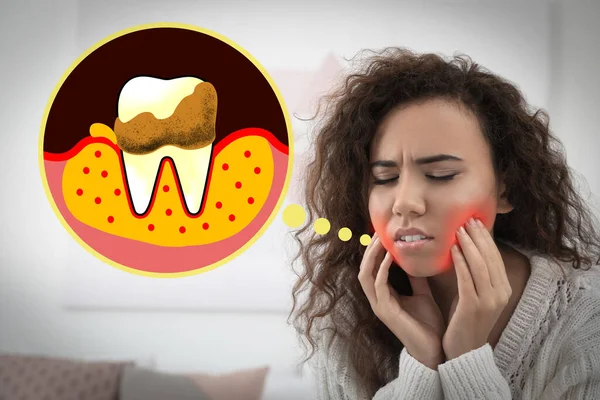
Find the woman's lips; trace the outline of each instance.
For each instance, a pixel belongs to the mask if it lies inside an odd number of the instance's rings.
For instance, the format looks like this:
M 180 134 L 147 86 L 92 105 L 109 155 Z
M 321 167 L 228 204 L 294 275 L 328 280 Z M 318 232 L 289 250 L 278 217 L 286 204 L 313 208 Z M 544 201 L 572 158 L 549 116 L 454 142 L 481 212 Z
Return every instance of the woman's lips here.
M 408 242 L 400 240 L 395 240 L 394 244 L 396 248 L 403 252 L 413 252 L 420 251 L 431 244 L 434 238 L 426 238 L 426 239 Z

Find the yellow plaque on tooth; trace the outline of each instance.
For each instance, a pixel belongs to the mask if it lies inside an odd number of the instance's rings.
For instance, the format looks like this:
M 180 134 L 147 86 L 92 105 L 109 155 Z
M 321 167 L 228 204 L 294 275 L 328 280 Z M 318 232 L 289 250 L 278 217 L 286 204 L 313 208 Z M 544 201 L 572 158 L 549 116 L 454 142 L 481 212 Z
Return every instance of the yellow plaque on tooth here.
M 126 90 L 130 83 L 126 84 L 119 98 L 119 117 L 115 120 L 114 130 L 119 147 L 124 151 L 133 154 L 148 154 L 165 145 L 174 145 L 187 150 L 198 149 L 211 145 L 215 141 L 216 133 L 217 92 L 213 85 L 208 82 L 201 82 L 192 87 L 183 81 L 178 83 L 178 79 L 167 81 L 149 77 L 132 88 Z M 149 100 L 142 96 L 152 88 L 161 90 L 151 96 Z M 124 114 L 125 121 L 120 117 Z M 190 88 L 192 93 L 187 94 Z M 144 83 L 150 87 L 145 88 Z M 158 88 L 153 87 L 158 84 Z

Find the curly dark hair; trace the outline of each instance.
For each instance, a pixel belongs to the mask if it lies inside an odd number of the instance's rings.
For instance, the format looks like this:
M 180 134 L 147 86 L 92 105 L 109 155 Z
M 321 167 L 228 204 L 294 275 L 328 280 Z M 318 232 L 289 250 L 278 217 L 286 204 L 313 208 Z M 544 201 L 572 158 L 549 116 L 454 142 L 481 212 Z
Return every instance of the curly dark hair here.
M 439 54 L 419 54 L 405 48 L 389 47 L 379 52 L 368 50 L 373 56 L 358 60 L 359 70 L 349 74 L 332 93 L 321 99 L 317 113 L 325 106 L 322 121 L 315 128 L 314 155 L 306 170 L 304 191 L 308 219 L 293 235 L 300 247 L 292 265 L 300 259 L 302 268 L 292 292 L 294 325 L 304 344 L 310 344 L 312 350 L 302 363 L 314 356 L 319 332 L 314 329 L 318 320 L 328 317 L 336 335 L 346 341 L 352 350 L 349 358 L 361 384 L 372 394 L 397 376 L 398 357 L 404 346 L 374 314 L 358 280 L 358 271 L 365 248 L 355 234 L 349 242 L 340 241 L 335 233 L 343 226 L 355 233 L 370 232 L 371 226 L 368 208 L 369 153 L 372 139 L 380 123 L 390 111 L 401 105 L 439 98 L 457 102 L 471 110 L 478 119 L 483 133 L 492 150 L 493 165 L 497 176 L 504 176 L 508 199 L 514 208 L 509 214 L 498 214 L 493 229 L 494 237 L 546 254 L 555 260 L 572 261 L 575 269 L 584 264 L 592 265 L 600 260 L 600 239 L 596 229 L 597 221 L 574 185 L 573 172 L 567 164 L 562 143 L 550 132 L 548 115 L 544 110 L 531 108 L 515 85 L 473 62 L 469 56 L 459 54 L 449 59 Z M 391 267 L 389 282 L 400 294 L 413 295 L 405 272 L 400 268 Z M 330 234 L 317 235 L 311 227 L 315 217 L 326 217 L 331 223 Z M 306 299 L 301 305 L 300 296 L 306 294 Z

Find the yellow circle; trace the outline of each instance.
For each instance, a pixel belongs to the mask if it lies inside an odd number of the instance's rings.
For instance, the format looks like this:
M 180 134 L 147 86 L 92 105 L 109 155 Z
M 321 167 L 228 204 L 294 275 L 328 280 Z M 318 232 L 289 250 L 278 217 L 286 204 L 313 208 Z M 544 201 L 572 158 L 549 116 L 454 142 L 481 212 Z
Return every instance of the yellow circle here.
M 282 94 L 274 80 L 262 64 L 246 50 L 229 38 L 208 29 L 184 23 L 159 23 L 142 24 L 117 31 L 97 42 L 80 55 L 69 67 L 55 86 L 46 105 L 42 120 L 38 142 L 38 165 L 46 195 L 55 214 L 63 226 L 78 243 L 89 252 L 104 262 L 116 268 L 136 275 L 163 278 L 174 278 L 192 276 L 213 270 L 229 262 L 243 253 L 262 236 L 271 224 L 280 210 L 287 194 L 292 175 L 292 169 L 294 162 L 294 141 L 291 121 L 287 107 Z M 50 190 L 44 164 L 44 135 L 47 122 L 53 102 L 63 84 L 69 76 L 86 57 L 110 41 L 140 30 L 156 28 L 177 28 L 191 30 L 211 36 L 229 45 L 245 56 L 258 69 L 274 91 L 281 107 L 283 116 L 286 124 L 288 137 L 288 159 L 285 179 L 283 187 L 276 204 L 273 208 L 268 219 L 250 240 L 233 253 L 226 257 L 202 268 L 175 273 L 149 272 L 126 266 L 114 261 L 97 251 L 81 238 L 67 222 L 58 207 Z M 103 135 L 104 131 L 95 126 L 92 130 L 91 135 Z
M 315 221 L 314 225 L 314 229 L 317 234 L 323 235 L 329 232 L 331 226 L 329 221 L 325 218 L 320 218 Z
M 339 230 L 338 235 L 339 239 L 343 241 L 348 241 L 352 237 L 352 233 L 350 229 L 346 227 L 344 227 Z
M 365 246 L 367 246 L 369 245 L 371 241 L 371 237 L 367 234 L 363 234 L 360 238 L 360 243 Z
M 304 209 L 300 205 L 296 204 L 291 204 L 293 205 L 288 205 L 285 209 L 283 213 L 283 219 L 286 224 L 291 228 L 296 228 L 302 225 L 306 218 L 306 213 Z

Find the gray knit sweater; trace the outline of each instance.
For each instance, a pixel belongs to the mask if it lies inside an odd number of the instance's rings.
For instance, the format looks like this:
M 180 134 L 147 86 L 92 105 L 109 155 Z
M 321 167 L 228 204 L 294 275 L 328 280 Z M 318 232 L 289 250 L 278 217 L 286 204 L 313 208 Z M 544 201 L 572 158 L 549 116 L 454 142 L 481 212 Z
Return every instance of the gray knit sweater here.
M 412 357 L 405 348 L 400 355 L 398 376 L 377 391 L 372 400 L 427 399 L 451 399 L 455 400 L 476 399 L 516 399 L 539 400 L 566 399 L 600 399 L 600 266 L 595 266 L 588 271 L 574 269 L 570 263 L 559 264 L 542 255 L 525 250 L 508 243 L 527 256 L 531 264 L 531 274 L 521 298 L 495 349 L 488 344 L 438 366 L 438 371 L 428 368 Z M 334 339 L 329 350 L 325 351 L 329 339 L 324 337 L 312 361 L 317 387 L 316 399 L 355 400 L 370 399 L 358 384 L 348 359 L 348 349 L 340 339 Z

